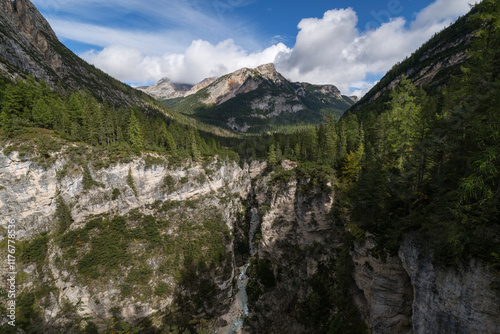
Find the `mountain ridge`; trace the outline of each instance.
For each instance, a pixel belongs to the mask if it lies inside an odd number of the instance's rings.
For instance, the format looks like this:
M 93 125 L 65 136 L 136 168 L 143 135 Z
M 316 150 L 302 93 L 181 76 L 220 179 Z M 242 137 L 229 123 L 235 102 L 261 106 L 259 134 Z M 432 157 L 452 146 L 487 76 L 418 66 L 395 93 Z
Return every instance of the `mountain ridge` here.
M 29 0 L 0 0 L 0 44 L 4 47 L 0 48 L 0 74 L 12 80 L 26 77 L 30 74 L 37 79 L 45 81 L 53 88 L 60 86 L 74 90 L 90 90 L 93 95 L 101 100 L 105 99 L 114 104 L 139 105 L 145 106 L 152 102 L 149 96 L 115 79 L 81 59 L 61 43 L 47 21 Z
M 220 77 L 194 94 L 177 100 L 167 100 L 166 103 L 174 102 L 175 110 L 207 123 L 224 127 L 240 133 L 252 132 L 273 131 L 278 128 L 296 125 L 313 125 L 321 123 L 327 114 L 333 112 L 338 119 L 355 101 L 341 93 L 335 85 L 315 85 L 307 83 L 291 82 L 278 72 L 273 63 L 267 63 L 254 68 L 243 68 Z
M 371 89 L 354 105 L 348 111 L 358 113 L 363 113 L 362 110 L 372 102 L 376 102 L 377 108 L 387 101 L 388 97 L 387 93 L 398 86 L 404 76 L 409 79 L 418 87 L 425 87 L 428 89 L 439 89 L 448 83 L 452 76 L 461 74 L 460 66 L 470 58 L 466 51 L 472 42 L 477 27 L 470 23 L 471 18 L 475 11 L 474 7 L 471 12 L 459 18 L 455 23 L 436 34 L 408 57 L 394 65 L 381 79 L 375 86 Z

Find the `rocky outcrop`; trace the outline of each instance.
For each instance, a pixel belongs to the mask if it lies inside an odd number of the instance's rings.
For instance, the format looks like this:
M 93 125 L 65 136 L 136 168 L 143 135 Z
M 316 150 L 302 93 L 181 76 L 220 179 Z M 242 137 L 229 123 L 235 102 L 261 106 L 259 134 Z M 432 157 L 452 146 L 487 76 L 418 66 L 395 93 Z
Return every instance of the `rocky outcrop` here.
M 487 268 L 477 260 L 471 260 L 467 263 L 457 267 L 445 267 L 433 265 L 431 258 L 415 241 L 412 237 L 408 237 L 399 251 L 399 256 L 405 269 L 409 276 L 414 293 L 412 306 L 413 314 L 412 320 L 413 328 L 413 333 L 418 334 L 431 332 L 456 334 L 475 333 L 498 333 L 500 326 L 500 291 L 493 289 L 492 284 L 498 280 L 491 268 Z
M 157 99 L 170 99 L 182 97 L 186 96 L 188 91 L 193 88 L 193 85 L 185 84 L 173 83 L 169 78 L 163 78 L 151 86 L 147 86 L 137 87 L 135 88 L 141 90 Z
M 327 322 L 333 311 L 329 308 L 321 310 L 318 314 L 310 314 L 309 305 L 315 305 L 317 293 L 324 288 L 311 283 L 317 280 L 332 279 L 334 274 L 331 263 L 335 257 L 334 248 L 340 245 L 339 235 L 329 214 L 333 203 L 333 194 L 323 191 L 319 187 L 305 188 L 309 180 L 292 177 L 289 181 L 281 182 L 269 187 L 270 176 L 258 180 L 253 191 L 254 203 L 259 206 L 261 214 L 260 237 L 257 258 L 250 267 L 249 272 L 251 279 L 249 285 L 255 290 L 249 294 L 251 312 L 245 328 L 246 333 L 318 333 L 320 323 L 312 324 L 314 318 L 329 314 L 322 320 Z M 322 293 L 328 294 L 327 290 Z
M 296 113 L 300 111 L 305 109 L 305 106 L 301 104 L 297 96 L 290 95 L 286 94 L 281 94 L 277 96 L 266 95 L 258 99 L 251 102 L 251 106 L 254 113 L 252 116 L 260 118 L 270 118 L 279 116 L 282 113 Z
M 361 311 L 365 320 L 370 326 L 372 333 L 496 333 L 500 327 L 500 292 L 491 287 L 498 279 L 491 270 L 476 260 L 472 260 L 460 266 L 447 267 L 434 265 L 430 254 L 409 235 L 399 250 L 399 256 L 388 256 L 384 259 L 375 258 L 371 253 L 376 245 L 372 237 L 367 235 L 365 242 L 356 244 L 352 254 L 355 265 L 354 278 L 359 291 L 355 296 L 356 303 Z
M 373 239 L 368 235 L 363 243 L 356 243 L 352 255 L 355 268 L 353 275 L 356 285 L 359 291 L 353 295 L 358 306 L 366 323 L 370 325 L 372 333 L 397 333 L 406 334 L 413 333 L 412 328 L 412 314 L 413 288 L 409 277 L 402 264 L 401 260 L 397 257 L 388 257 L 385 259 L 376 258 L 371 255 L 371 251 L 375 246 Z
M 142 245 L 131 239 L 128 252 L 135 254 L 129 261 L 121 264 L 121 275 L 111 272 L 102 278 L 90 279 L 81 273 L 77 263 L 68 258 L 68 250 L 61 246 L 57 233 L 59 224 L 56 212 L 60 198 L 68 205 L 72 220 L 68 231 L 84 231 L 91 220 L 117 217 L 128 217 L 129 231 L 140 228 L 132 217 L 151 215 L 157 220 L 169 220 L 168 228 L 158 231 L 172 240 L 186 238 L 185 233 L 215 233 L 205 229 L 204 224 L 221 219 L 230 232 L 242 207 L 241 201 L 250 191 L 250 175 L 262 169 L 258 164 L 241 168 L 234 162 L 214 159 L 203 164 L 187 161 L 182 164 L 171 165 L 164 157 L 156 156 L 157 162 L 147 166 L 146 157 L 138 157 L 128 163 L 118 163 L 107 168 L 93 169 L 91 163 L 82 165 L 72 162 L 66 153 L 69 146 L 53 154 L 53 164 L 48 167 L 39 165 L 35 156 L 21 158 L 16 150 L 8 155 L 0 154 L 0 211 L 2 215 L 0 240 L 7 238 L 7 221 L 15 218 L 17 243 L 27 242 L 48 234 L 46 256 L 41 265 L 24 260 L 16 268 L 26 279 L 17 282 L 20 294 L 41 289 L 40 284 L 51 287 L 51 293 L 42 299 L 46 306 L 43 311 L 44 328 L 50 332 L 70 322 L 81 322 L 68 317 L 67 305 L 78 305 L 75 318 L 89 317 L 97 322 L 112 318 L 114 310 L 119 309 L 118 315 L 131 324 L 145 318 L 162 319 L 164 314 L 170 314 L 174 302 L 178 311 L 183 304 L 191 305 L 190 300 L 196 300 L 204 307 L 198 311 L 201 317 L 216 317 L 224 314 L 235 294 L 233 283 L 232 246 L 230 238 L 225 240 L 223 262 L 209 272 L 194 268 L 190 269 L 205 286 L 213 286 L 213 294 L 200 302 L 199 282 L 193 282 L 181 271 L 174 274 L 168 253 L 156 252 L 144 253 L 147 243 Z M 129 293 L 125 289 L 130 272 L 143 265 L 149 276 L 147 284 Z M 88 252 L 95 244 L 82 242 L 75 255 Z M 8 273 L 6 261 L 4 257 L 0 262 L 2 278 Z M 152 292 L 160 286 L 171 292 L 162 296 Z M 192 227 L 187 232 L 183 226 L 189 220 Z M 99 230 L 93 230 L 93 239 L 101 235 Z M 177 256 L 183 257 L 182 246 Z M 152 291 L 144 292 L 148 285 Z M 188 237 L 185 242 L 192 242 Z
M 247 93 L 257 89 L 264 80 L 267 80 L 279 86 L 288 81 L 282 75 L 277 72 L 273 64 L 265 64 L 253 69 L 245 68 L 236 71 L 220 78 L 207 87 L 207 91 L 208 97 L 202 99 L 202 102 L 206 104 L 215 104 L 219 105 L 238 95 Z

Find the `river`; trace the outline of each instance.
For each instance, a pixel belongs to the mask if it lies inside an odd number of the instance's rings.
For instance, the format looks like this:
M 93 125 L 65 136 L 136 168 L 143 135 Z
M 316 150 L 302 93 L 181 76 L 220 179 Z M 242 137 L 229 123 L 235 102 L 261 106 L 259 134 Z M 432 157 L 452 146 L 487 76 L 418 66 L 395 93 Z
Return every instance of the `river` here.
M 244 320 L 249 314 L 248 303 L 248 299 L 246 291 L 246 287 L 248 283 L 248 278 L 246 274 L 249 267 L 251 258 L 255 255 L 256 251 L 253 244 L 253 239 L 258 226 L 259 220 L 256 208 L 251 210 L 251 214 L 252 214 L 249 233 L 249 244 L 250 256 L 247 263 L 244 266 L 240 267 L 240 272 L 237 283 L 238 291 L 231 311 L 232 315 L 231 317 L 232 321 L 221 333 L 226 334 L 234 334 L 239 332 L 243 325 Z

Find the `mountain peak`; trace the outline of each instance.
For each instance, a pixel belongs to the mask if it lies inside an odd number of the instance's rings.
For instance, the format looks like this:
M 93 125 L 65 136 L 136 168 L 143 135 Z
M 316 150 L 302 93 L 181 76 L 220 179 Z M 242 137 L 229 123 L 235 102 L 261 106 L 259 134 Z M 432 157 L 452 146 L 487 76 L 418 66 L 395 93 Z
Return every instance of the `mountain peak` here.
M 264 64 L 257 67 L 254 69 L 260 73 L 272 73 L 277 72 L 277 71 L 273 63 L 267 63 L 269 64 Z
M 221 104 L 234 97 L 237 95 L 250 92 L 258 88 L 265 81 L 271 82 L 276 85 L 281 85 L 287 81 L 275 68 L 274 64 L 270 63 L 253 68 L 243 68 L 222 77 L 209 86 L 208 90 L 209 96 L 201 102 L 208 104 Z

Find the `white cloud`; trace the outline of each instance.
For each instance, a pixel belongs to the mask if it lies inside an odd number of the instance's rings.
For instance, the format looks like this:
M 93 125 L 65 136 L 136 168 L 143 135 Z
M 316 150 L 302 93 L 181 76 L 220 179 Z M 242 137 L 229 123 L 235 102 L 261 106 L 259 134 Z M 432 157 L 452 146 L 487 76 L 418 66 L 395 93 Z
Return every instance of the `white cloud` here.
M 470 4 L 474 4 L 478 2 L 478 0 L 437 0 L 419 12 L 415 20 L 412 24 L 412 27 L 423 27 L 435 24 L 439 22 L 445 21 L 449 21 L 457 17 L 466 13 L 470 10 Z
M 126 46 L 132 48 L 138 48 L 149 54 L 161 54 L 167 52 L 182 52 L 189 44 L 188 40 L 190 36 L 186 33 L 182 32 L 163 31 L 161 32 L 150 32 L 107 27 L 90 24 L 57 19 L 53 18 L 51 21 L 51 25 L 54 30 L 58 32 L 58 37 L 64 40 L 70 40 L 101 47 L 118 46 Z
M 395 18 L 374 29 L 361 32 L 357 29 L 358 17 L 353 8 L 328 10 L 322 18 L 306 18 L 299 22 L 295 46 L 291 49 L 281 42 L 256 52 L 249 52 L 242 39 L 224 39 L 216 44 L 205 39 L 191 38 L 187 30 L 168 30 L 150 34 L 143 32 L 130 32 L 124 35 L 125 29 L 105 28 L 88 25 L 72 26 L 68 23 L 55 21 L 56 31 L 60 31 L 64 37 L 81 41 L 89 41 L 105 48 L 101 51 L 91 51 L 82 55 L 85 59 L 123 81 L 141 84 L 154 82 L 165 76 L 177 82 L 196 83 L 209 76 L 219 76 L 243 67 L 254 67 L 264 63 L 274 62 L 281 73 L 293 81 L 302 81 L 319 84 L 326 83 L 335 84 L 344 93 L 362 95 L 373 86 L 374 82 L 397 62 L 409 55 L 434 34 L 450 24 L 459 15 L 465 14 L 469 9 L 469 0 L 436 0 L 417 14 L 414 21 L 408 23 L 403 17 Z M 186 23 L 196 25 L 196 19 L 211 23 L 214 18 L 197 13 L 193 8 L 184 6 Z M 145 3 L 145 11 L 149 12 L 155 9 Z M 193 41 L 185 46 L 182 41 Z M 184 3 L 179 0 L 171 3 Z
M 249 53 L 242 48 L 235 44 L 233 40 L 226 40 L 216 45 L 200 40 L 196 40 L 186 49 L 184 53 L 168 54 L 161 56 L 149 56 L 143 53 L 136 48 L 117 46 L 106 47 L 100 52 L 92 51 L 85 53 L 82 57 L 99 68 L 105 69 L 109 74 L 123 81 L 141 84 L 154 82 L 163 77 L 167 77 L 176 82 L 189 83 L 197 83 L 207 77 L 220 76 L 244 67 L 255 67 L 265 63 L 273 62 L 278 54 L 292 51 L 281 43 L 270 47 L 260 52 Z
M 367 81 L 369 75 L 382 75 L 396 63 L 408 56 L 435 33 L 447 26 L 458 16 L 464 14 L 470 9 L 468 4 L 471 0 L 437 0 L 417 14 L 415 20 L 408 25 L 406 20 L 400 17 L 383 24 L 377 28 L 361 33 L 356 29 L 357 16 L 353 8 L 331 10 L 325 13 L 322 19 L 304 19 L 298 24 L 299 31 L 296 44 L 291 53 L 281 54 L 277 60 L 277 69 L 293 80 L 315 83 L 333 83 L 343 92 L 363 94 L 376 83 Z

